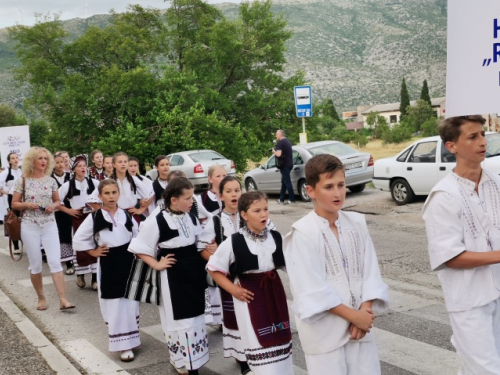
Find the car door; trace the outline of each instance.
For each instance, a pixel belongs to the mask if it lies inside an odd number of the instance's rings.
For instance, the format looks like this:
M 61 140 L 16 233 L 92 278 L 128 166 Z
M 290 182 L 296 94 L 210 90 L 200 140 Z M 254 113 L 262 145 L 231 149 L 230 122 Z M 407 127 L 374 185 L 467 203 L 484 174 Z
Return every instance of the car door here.
M 296 189 L 299 187 L 297 187 L 298 182 L 301 178 L 305 177 L 304 166 L 304 162 L 302 156 L 298 151 L 294 150 L 293 150 L 292 154 L 293 160 L 293 167 L 291 173 L 291 180 L 295 193 L 297 193 Z M 280 180 L 280 189 L 281 187 L 281 178 Z
M 429 193 L 432 188 L 438 181 L 438 169 L 436 161 L 436 158 L 438 143 L 437 139 L 432 141 L 424 141 L 419 143 L 415 146 L 406 163 L 404 173 L 406 179 L 410 185 L 413 191 L 417 195 L 425 195 Z
M 259 179 L 260 179 L 260 184 L 259 189 L 264 191 L 273 192 L 278 192 L 281 188 L 281 174 L 276 164 L 276 157 L 272 156 L 265 165 L 265 168 Z
M 438 167 L 438 177 L 437 181 L 438 181 L 444 177 L 453 170 L 453 169 L 456 165 L 456 156 L 446 149 L 443 142 L 439 140 L 440 146 L 441 162 L 439 166 Z

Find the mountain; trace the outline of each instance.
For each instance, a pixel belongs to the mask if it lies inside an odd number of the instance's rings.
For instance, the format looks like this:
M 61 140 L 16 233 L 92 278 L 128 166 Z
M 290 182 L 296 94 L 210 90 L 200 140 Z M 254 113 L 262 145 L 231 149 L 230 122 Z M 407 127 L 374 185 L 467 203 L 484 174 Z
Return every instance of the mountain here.
M 418 98 L 423 81 L 427 79 L 432 97 L 444 96 L 445 90 L 446 60 L 446 0 L 276 0 L 272 11 L 284 15 L 293 34 L 287 45 L 287 61 L 285 75 L 290 75 L 299 69 L 305 72 L 307 83 L 312 85 L 314 99 L 332 98 L 337 108 L 344 110 L 364 104 L 386 103 L 399 101 L 401 80 L 405 76 L 411 99 Z M 25 94 L 21 87 L 16 86 L 10 69 L 19 64 L 12 49 L 12 43 L 8 39 L 6 29 L 0 29 L 0 102 L 8 102 L 20 108 Z M 90 24 L 105 27 L 109 15 L 98 15 L 84 19 L 74 19 L 63 22 L 64 27 L 74 38 L 82 34 Z M 238 4 L 225 3 L 216 5 L 229 18 L 234 18 L 238 11 Z

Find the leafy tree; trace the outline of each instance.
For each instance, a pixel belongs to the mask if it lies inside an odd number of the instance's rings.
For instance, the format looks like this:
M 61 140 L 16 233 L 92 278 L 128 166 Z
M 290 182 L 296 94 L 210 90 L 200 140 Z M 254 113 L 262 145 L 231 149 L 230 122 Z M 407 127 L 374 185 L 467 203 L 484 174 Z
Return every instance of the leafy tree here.
M 439 134 L 438 127 L 438 121 L 435 117 L 431 117 L 424 122 L 421 127 L 421 133 L 424 137 L 428 137 L 437 135 Z
M 367 117 L 366 121 L 372 131 L 372 134 L 374 138 L 376 138 L 381 139 L 383 135 L 386 131 L 390 129 L 386 119 L 385 117 L 379 114 L 379 112 L 370 112 Z
M 332 120 L 337 122 L 341 122 L 341 120 L 337 112 L 334 104 L 332 99 L 326 99 L 323 103 L 322 110 L 323 116 L 327 116 L 331 118 Z
M 394 143 L 398 144 L 410 140 L 412 137 L 412 129 L 407 126 L 403 123 L 401 124 L 395 124 L 392 129 L 386 130 L 382 136 L 383 143 Z
M 130 6 L 127 13 L 113 15 L 111 25 L 105 28 L 89 27 L 84 35 L 71 41 L 56 19 L 40 19 L 33 27 L 15 26 L 9 30 L 10 37 L 17 42 L 16 51 L 22 65 L 17 71 L 17 79 L 29 85 L 31 95 L 26 104 L 38 111 L 52 126 L 46 140 L 51 147 L 67 149 L 72 152 L 86 152 L 94 146 L 108 153 L 122 148 L 145 162 L 151 162 L 157 154 L 202 147 L 211 147 L 236 161 L 238 170 L 244 169 L 247 158 L 259 159 L 267 150 L 276 130 L 283 127 L 290 138 L 297 138 L 302 126 L 295 116 L 293 101 L 293 86 L 304 84 L 303 72 L 284 79 L 285 45 L 291 35 L 282 16 L 270 12 L 271 1 L 242 2 L 237 20 L 226 20 L 216 8 L 200 0 L 174 0 L 164 16 L 158 9 L 143 8 L 138 5 Z
M 405 78 L 403 78 L 401 87 L 400 100 L 400 107 L 399 109 L 401 114 L 401 118 L 404 118 L 407 114 L 408 108 L 410 105 L 410 100 Z
M 432 107 L 432 104 L 430 96 L 429 91 L 427 80 L 424 80 L 423 85 L 421 90 L 420 99 L 426 102 Z
M 46 146 L 46 138 L 49 132 L 49 129 L 45 121 L 41 119 L 30 121 L 29 126 L 30 142 L 31 146 Z
M 6 104 L 0 104 L 0 127 L 3 127 L 16 125 L 16 111 L 10 106 Z
M 431 118 L 435 118 L 435 112 L 429 104 L 423 100 L 419 99 L 414 106 L 409 107 L 407 115 L 402 121 L 407 127 L 411 128 L 415 132 L 420 131 L 422 126 L 425 122 Z

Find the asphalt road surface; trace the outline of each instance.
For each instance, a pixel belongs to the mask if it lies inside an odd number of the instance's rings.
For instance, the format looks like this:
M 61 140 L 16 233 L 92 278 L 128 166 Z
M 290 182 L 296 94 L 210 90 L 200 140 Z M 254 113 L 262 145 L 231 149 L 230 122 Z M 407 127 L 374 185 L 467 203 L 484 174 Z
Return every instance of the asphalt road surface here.
M 388 313 L 375 320 L 375 335 L 382 366 L 382 373 L 386 375 L 435 375 L 455 375 L 459 368 L 454 350 L 450 343 L 451 329 L 445 309 L 442 292 L 435 274 L 430 272 L 424 224 L 421 215 L 423 198 L 408 206 L 398 207 L 391 201 L 389 193 L 367 189 L 359 194 L 348 193 L 344 209 L 364 213 L 376 248 L 383 278 L 390 287 L 391 307 Z M 48 306 L 48 311 L 36 311 L 36 296 L 29 279 L 27 258 L 15 263 L 8 256 L 6 240 L 1 236 L 0 241 L 0 288 L 80 372 L 84 374 L 177 374 L 169 363 L 168 354 L 156 306 L 141 305 L 140 318 L 142 346 L 136 351 L 136 359 L 129 363 L 120 362 L 117 354 L 108 353 L 107 329 L 100 314 L 96 292 L 92 291 L 89 286 L 82 290 L 75 285 L 76 276 L 66 276 L 68 299 L 78 306 L 74 311 L 65 314 L 59 311 L 57 298 L 46 263 L 43 270 Z M 221 332 L 209 328 L 210 361 L 199 374 L 239 374 L 238 367 L 232 359 L 223 359 Z M 309 212 L 313 204 L 300 202 L 295 205 L 278 205 L 274 196 L 270 201 L 271 218 L 281 233 L 285 234 L 289 231 L 291 224 Z M 293 322 L 294 364 L 297 375 L 306 374 L 304 356 Z M 51 369 L 43 364 L 36 351 L 31 353 L 28 348 L 20 358 L 29 358 L 17 365 L 33 370 L 33 360 L 41 363 L 36 374 L 52 374 Z M 0 310 L 0 347 L 12 346 L 4 332 L 15 333 L 15 327 Z M 0 354 L 0 374 L 16 371 L 4 372 L 5 359 Z M 291 300 L 286 274 L 282 274 L 289 300 Z M 25 373 L 35 373 L 31 370 Z

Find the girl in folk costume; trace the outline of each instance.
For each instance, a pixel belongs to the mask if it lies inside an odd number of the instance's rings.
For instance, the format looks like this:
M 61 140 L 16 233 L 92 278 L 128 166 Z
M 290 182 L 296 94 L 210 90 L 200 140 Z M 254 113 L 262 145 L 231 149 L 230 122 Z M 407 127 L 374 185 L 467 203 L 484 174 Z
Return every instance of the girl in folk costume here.
M 166 336 L 170 357 L 171 364 L 181 373 L 198 374 L 198 369 L 208 362 L 209 356 L 206 327 L 204 317 L 205 304 L 206 274 L 204 267 L 204 262 L 197 250 L 196 243 L 201 230 L 200 222 L 189 212 L 193 203 L 193 186 L 187 178 L 177 177 L 170 182 L 164 192 L 163 196 L 166 208 L 155 215 L 151 215 L 141 226 L 141 231 L 132 241 L 128 250 L 134 253 L 150 266 L 160 272 L 161 286 L 161 302 L 159 309 L 162 327 Z
M 64 183 L 59 189 L 59 195 L 63 203 L 60 208 L 60 211 L 72 217 L 71 218 L 73 233 L 77 230 L 88 214 L 92 210 L 86 204 L 88 197 L 95 192 L 97 192 L 99 181 L 86 177 L 87 169 L 87 156 L 82 154 L 71 158 L 70 162 L 70 166 L 73 176 L 69 181 Z M 74 265 L 77 277 L 76 283 L 79 288 L 84 288 L 86 284 L 84 274 L 92 273 L 91 285 L 93 290 L 97 290 L 97 265 L 95 261 L 89 264 L 85 264 L 82 254 L 74 253 Z
M 111 179 L 116 180 L 120 189 L 120 194 L 118 202 L 118 207 L 126 210 L 133 215 L 134 219 L 139 223 L 145 218 L 143 212 L 148 208 L 140 203 L 142 199 L 148 199 L 149 192 L 147 186 L 136 177 L 129 174 L 128 169 L 128 155 L 123 152 L 119 152 L 114 155 L 112 160 L 113 164 L 113 172 L 110 177 Z M 87 203 L 91 204 L 94 210 L 98 209 L 101 203 L 98 197 L 97 190 L 88 198 Z
M 105 179 L 106 177 L 104 168 L 103 163 L 103 155 L 101 151 L 99 150 L 95 150 L 91 152 L 90 157 L 90 159 L 94 165 L 89 168 L 88 173 L 89 177 L 90 177 L 96 180 L 101 181 Z
M 110 179 L 99 182 L 98 191 L 99 197 L 103 204 L 102 208 L 88 216 L 76 232 L 73 241 L 73 247 L 78 252 L 86 251 L 92 256 L 98 258 L 98 280 L 99 302 L 102 315 L 105 322 L 108 327 L 110 352 L 120 352 L 120 359 L 125 362 L 132 361 L 134 357 L 133 349 L 140 345 L 139 326 L 139 302 L 124 298 L 126 285 L 131 269 L 134 258 L 133 254 L 127 251 L 131 239 L 137 235 L 137 225 L 131 214 L 121 209 L 117 205 L 120 193 L 117 181 Z
M 155 167 L 158 173 L 157 177 L 152 184 L 152 189 L 153 189 L 152 193 L 154 194 L 154 200 L 153 202 L 155 207 L 159 205 L 163 204 L 163 200 L 162 195 L 167 186 L 168 182 L 168 177 L 170 170 L 170 163 L 168 159 L 165 155 L 160 155 L 155 158 Z
M 269 215 L 267 198 L 264 193 L 256 191 L 243 194 L 238 201 L 238 210 L 243 223 L 242 228 L 222 242 L 215 253 L 209 258 L 207 269 L 217 284 L 233 296 L 234 313 L 232 317 L 224 311 L 224 323 L 226 327 L 239 331 L 246 360 L 253 374 L 266 375 L 293 375 L 292 352 L 292 339 L 285 292 L 279 276 L 276 270 L 285 266 L 282 248 L 282 236 L 276 231 L 267 229 Z
M 190 213 L 194 215 L 200 222 L 203 230 L 204 225 L 212 216 L 201 203 L 199 196 L 193 194 L 193 203 L 191 207 Z M 171 182 L 174 178 L 182 177 L 187 178 L 184 172 L 179 170 L 175 170 L 169 172 L 167 176 L 167 184 Z M 155 209 L 151 215 L 155 215 L 165 208 L 164 203 L 158 203 Z
M 210 187 L 208 191 L 206 191 L 200 195 L 200 199 L 205 207 L 212 215 L 216 215 L 223 211 L 223 204 L 220 197 L 219 188 L 220 183 L 227 175 L 226 171 L 224 166 L 218 165 L 212 165 L 208 171 L 208 180 Z
M 140 164 L 139 160 L 135 157 L 130 157 L 128 164 L 128 172 L 131 176 L 135 176 L 142 182 L 146 189 L 146 190 L 150 191 L 149 199 L 141 199 L 141 206 L 146 206 L 149 208 L 143 213 L 146 218 L 154 209 L 154 204 L 153 206 L 154 199 L 152 198 L 153 194 L 152 181 L 148 178 L 140 174 Z
M 0 207 L 3 207 L 0 213 L 0 220 L 2 220 L 7 213 L 7 208 L 11 209 L 13 190 L 16 181 L 22 176 L 22 172 L 19 163 L 19 157 L 17 153 L 12 152 L 7 155 L 7 160 L 9 164 L 9 167 L 0 173 Z M 20 253 L 18 241 L 13 241 L 14 249 L 13 253 L 18 254 Z
M 68 172 L 71 173 L 70 160 L 70 156 L 68 152 L 66 151 L 57 151 L 56 154 L 58 154 L 62 156 L 63 157 L 64 165 L 64 172 Z
M 109 178 L 112 176 L 113 172 L 113 156 L 107 155 L 103 157 L 103 163 L 105 178 Z
M 55 212 L 55 217 L 59 235 L 61 254 L 61 262 L 66 262 L 66 274 L 71 275 L 75 273 L 75 270 L 72 262 L 74 255 L 72 245 L 72 221 L 71 216 L 59 210 Z M 58 189 L 65 183 L 70 180 L 70 172 L 64 172 L 64 160 L 61 154 L 55 154 L 54 159 L 55 163 L 55 167 L 51 175 L 52 178 L 56 181 Z
M 237 232 L 240 226 L 240 221 L 238 211 L 238 200 L 241 195 L 241 185 L 238 179 L 234 177 L 229 176 L 220 181 L 220 195 L 221 199 L 224 204 L 224 210 L 219 214 L 214 216 L 208 222 L 198 240 L 198 249 L 204 259 L 208 261 L 211 255 L 216 251 L 218 246 L 229 236 Z M 234 307 L 231 295 L 224 290 L 217 287 L 208 285 L 207 291 L 209 294 L 207 298 L 205 315 L 207 323 L 214 321 L 221 321 L 222 309 L 230 309 L 234 318 Z M 242 343 L 241 336 L 238 330 L 229 328 L 223 324 L 223 345 L 225 358 L 234 357 L 240 366 L 242 374 L 248 374 L 250 370 L 247 363 Z M 224 319 L 224 321 L 230 321 L 231 317 Z M 224 300 L 221 300 L 221 294 L 225 296 Z

